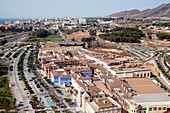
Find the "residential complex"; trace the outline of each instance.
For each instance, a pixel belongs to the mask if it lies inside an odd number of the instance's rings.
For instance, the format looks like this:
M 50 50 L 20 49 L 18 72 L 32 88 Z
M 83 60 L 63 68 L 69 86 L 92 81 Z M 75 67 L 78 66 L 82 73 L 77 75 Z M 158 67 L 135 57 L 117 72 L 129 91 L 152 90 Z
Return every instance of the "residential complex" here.
M 44 77 L 48 77 L 52 82 L 54 86 L 64 86 L 67 93 L 71 93 L 72 97 L 80 107 L 82 107 L 83 111 L 89 113 L 101 113 L 105 112 L 112 113 L 116 112 L 119 113 L 123 112 L 136 113 L 161 113 L 165 112 L 170 105 L 170 98 L 167 92 L 162 89 L 150 79 L 151 77 L 151 70 L 146 67 L 145 64 L 139 62 L 135 60 L 131 57 L 114 54 L 108 53 L 100 53 L 88 51 L 79 47 L 42 47 L 39 52 L 39 61 L 42 67 L 41 73 Z

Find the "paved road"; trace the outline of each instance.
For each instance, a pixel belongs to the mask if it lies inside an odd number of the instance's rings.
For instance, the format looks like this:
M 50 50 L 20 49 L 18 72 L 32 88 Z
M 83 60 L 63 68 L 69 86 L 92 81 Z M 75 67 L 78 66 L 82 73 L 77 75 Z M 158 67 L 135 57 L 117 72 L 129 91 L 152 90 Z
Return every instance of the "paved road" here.
M 167 67 L 164 65 L 164 61 L 162 56 L 161 55 L 158 57 L 158 61 L 163 69 L 166 70 Z M 170 77 L 170 70 L 168 73 L 166 72 Z
M 152 56 L 147 54 L 149 53 L 146 54 L 136 50 L 135 49 L 130 47 L 130 46 L 127 45 L 125 46 L 126 45 L 122 46 L 122 50 L 123 49 L 131 54 L 137 58 L 145 59 L 149 59 L 148 58 Z
M 4 40 L 6 40 L 14 38 L 19 37 L 25 34 L 29 34 L 31 32 L 25 32 L 23 33 L 22 33 L 11 35 L 3 37 L 0 38 L 0 42 Z
M 170 89 L 170 88 L 168 84 L 160 77 L 156 75 L 155 75 L 157 79 L 158 79 L 160 83 L 164 85 L 169 91 Z M 156 68 L 157 66 L 157 65 L 154 60 L 150 60 L 152 61 L 148 61 L 148 63 L 151 63 L 155 65 Z M 159 72 L 159 69 L 158 70 Z M 164 76 L 163 75 L 163 77 L 164 77 Z
M 9 71 L 8 75 L 9 77 L 9 85 L 10 83 L 12 90 L 11 88 L 14 98 L 18 99 L 17 100 L 17 102 L 21 100 L 22 101 L 23 101 L 24 106 L 18 107 L 16 108 L 19 110 L 28 109 L 32 109 L 32 107 L 29 103 L 28 98 L 28 96 L 24 90 L 24 86 L 25 86 L 23 82 L 24 81 L 19 81 L 19 79 L 17 73 L 17 65 L 20 55 L 24 52 L 20 52 L 22 53 L 15 59 L 14 58 L 14 63 L 10 65 L 13 65 L 13 69 L 14 67 L 13 71 Z
M 42 80 L 41 81 L 46 85 L 44 86 L 48 86 L 46 89 L 49 94 L 55 96 L 55 98 L 58 98 L 56 99 L 60 101 L 58 102 L 60 105 L 64 105 L 66 106 L 69 104 L 64 103 L 63 98 L 72 98 L 70 94 L 66 94 L 64 89 L 59 89 L 64 93 L 62 95 L 58 94 L 53 87 L 48 84 L 44 79 L 42 75 L 40 70 L 39 69 L 34 66 L 36 65 L 33 65 L 36 73 L 37 73 L 38 78 Z M 74 112 L 83 113 L 82 111 L 82 107 L 79 107 L 74 101 L 73 104 L 70 106 L 68 106 L 68 109 Z M 60 110 L 62 110 L 62 108 L 57 108 Z
M 68 41 L 66 36 L 60 31 L 59 30 L 59 35 L 66 41 Z
M 30 86 L 31 86 L 35 93 L 37 97 L 42 99 L 42 102 L 44 102 L 45 108 L 45 109 L 49 109 L 52 110 L 52 109 L 48 104 L 46 100 L 51 100 L 50 97 L 45 98 L 44 96 L 45 94 L 45 90 L 42 86 L 42 89 L 44 89 L 44 92 L 40 92 L 40 91 L 36 86 L 34 82 L 35 81 L 29 81 Z M 25 57 L 24 62 L 24 70 L 25 76 L 27 79 L 28 80 L 32 79 L 31 78 L 28 72 L 27 64 L 28 60 L 27 60 L 30 53 L 30 50 L 28 50 L 28 52 Z M 48 113 L 54 113 L 54 111 L 48 111 Z

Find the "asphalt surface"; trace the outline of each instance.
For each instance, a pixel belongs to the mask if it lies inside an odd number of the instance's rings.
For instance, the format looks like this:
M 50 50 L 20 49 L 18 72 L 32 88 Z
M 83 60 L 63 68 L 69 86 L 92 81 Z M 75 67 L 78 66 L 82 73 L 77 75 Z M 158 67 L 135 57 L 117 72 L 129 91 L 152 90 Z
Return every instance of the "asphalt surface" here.
M 32 88 L 35 93 L 35 95 L 39 98 L 41 98 L 44 103 L 45 107 L 45 109 L 49 109 L 53 110 L 52 109 L 47 102 L 47 100 L 51 100 L 50 97 L 44 97 L 46 94 L 46 92 L 44 88 L 42 86 L 41 88 L 45 91 L 41 92 L 39 89 L 38 87 L 37 89 L 36 83 L 35 85 L 34 81 L 30 81 L 28 80 L 31 80 L 31 78 L 28 72 L 27 64 L 28 60 L 27 60 L 30 53 L 30 50 L 28 50 L 28 52 L 25 57 L 24 62 L 24 70 L 25 76 L 27 79 L 29 82 L 28 82 Z M 53 111 L 48 111 L 48 113 L 55 113 Z
M 137 58 L 146 59 L 150 57 L 151 55 L 147 53 L 142 53 L 141 51 L 135 50 L 135 49 L 130 47 L 130 46 L 127 45 L 125 46 L 126 45 L 122 46 L 122 50 L 123 49 L 131 54 Z
M 59 32 L 60 36 L 66 41 L 67 41 L 67 37 L 60 31 Z
M 29 100 L 28 96 L 24 90 L 24 87 L 22 86 L 25 86 L 22 80 L 20 81 L 19 82 L 19 78 L 17 74 L 18 70 L 17 72 L 17 65 L 20 55 L 24 52 L 21 52 L 19 56 L 13 60 L 14 62 L 14 63 L 10 65 L 13 65 L 13 71 L 9 71 L 8 75 L 9 79 L 9 83 L 11 87 L 12 93 L 14 98 L 16 98 L 17 102 L 22 101 L 23 101 L 23 106 L 19 107 L 17 107 L 17 110 L 21 110 L 28 109 L 32 110 L 32 106 L 29 104 Z
M 163 69 L 165 70 L 166 68 L 163 61 L 163 57 L 161 57 L 161 54 L 158 58 L 158 61 Z M 170 72 L 166 72 L 169 76 L 170 76 Z

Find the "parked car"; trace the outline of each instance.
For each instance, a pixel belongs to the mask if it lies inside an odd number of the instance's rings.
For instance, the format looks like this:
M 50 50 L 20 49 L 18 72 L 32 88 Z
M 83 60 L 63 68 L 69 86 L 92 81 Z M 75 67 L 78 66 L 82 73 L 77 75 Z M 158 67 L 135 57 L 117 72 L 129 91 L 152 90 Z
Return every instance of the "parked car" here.
M 10 71 L 13 71 L 13 66 L 10 66 Z
M 19 75 L 20 75 L 20 72 L 16 73 Z
M 61 108 L 68 108 L 64 105 L 61 105 Z
M 44 91 L 41 87 L 40 90 L 42 93 Z
M 19 80 L 22 80 L 20 74 L 19 76 Z
M 30 94 L 34 94 L 34 91 L 32 90 L 31 89 Z
M 23 106 L 23 102 L 21 101 L 20 100 L 17 104 L 18 108 L 20 106 Z
M 34 80 L 34 83 L 37 84 L 37 82 L 38 81 Z
M 49 97 L 48 95 L 45 95 L 44 98 Z
M 36 87 L 37 85 L 37 88 L 41 88 L 39 84 L 37 83 Z

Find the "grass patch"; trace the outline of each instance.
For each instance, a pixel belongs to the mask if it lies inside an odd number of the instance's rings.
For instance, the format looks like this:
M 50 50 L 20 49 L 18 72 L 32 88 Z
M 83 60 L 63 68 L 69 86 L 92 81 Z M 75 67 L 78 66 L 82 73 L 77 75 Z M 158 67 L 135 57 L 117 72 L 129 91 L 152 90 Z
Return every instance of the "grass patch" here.
M 167 58 L 168 62 L 170 62 L 170 56 L 169 55 L 165 58 Z
M 8 79 L 7 77 L 4 77 L 0 79 L 0 109 L 6 109 L 10 110 L 11 109 L 15 109 L 14 100 L 11 93 L 9 86 Z
M 0 77 L 4 75 L 7 75 L 8 73 L 8 68 L 10 63 L 8 63 L 3 65 L 2 65 L 0 69 Z
M 59 41 L 63 41 L 65 40 L 61 37 L 57 35 L 53 35 L 51 40 L 49 41 L 54 42 Z
M 58 35 L 50 35 L 50 36 L 43 38 L 30 38 L 26 41 L 31 42 L 51 42 L 64 41 L 64 39 Z
M 142 49 L 132 46 L 129 47 L 135 48 L 134 49 L 139 51 L 142 50 Z
M 68 103 L 72 102 L 72 99 L 70 98 L 64 98 L 64 100 Z
M 48 113 L 45 111 L 39 111 L 39 113 Z

